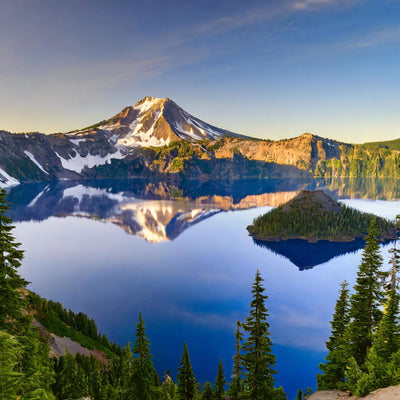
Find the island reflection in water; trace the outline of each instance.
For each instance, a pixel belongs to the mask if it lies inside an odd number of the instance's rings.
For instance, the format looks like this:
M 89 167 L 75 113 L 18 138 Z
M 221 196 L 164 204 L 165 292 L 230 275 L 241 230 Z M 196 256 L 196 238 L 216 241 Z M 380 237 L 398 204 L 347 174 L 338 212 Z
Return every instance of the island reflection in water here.
M 354 253 L 363 248 L 365 244 L 365 242 L 361 237 L 349 242 L 333 242 L 325 240 L 321 240 L 316 243 L 311 243 L 305 240 L 299 239 L 294 239 L 278 241 L 264 241 L 253 238 L 254 243 L 258 246 L 263 247 L 277 254 L 285 257 L 298 267 L 300 271 L 310 269 L 318 265 L 323 264 L 336 257 L 350 253 Z

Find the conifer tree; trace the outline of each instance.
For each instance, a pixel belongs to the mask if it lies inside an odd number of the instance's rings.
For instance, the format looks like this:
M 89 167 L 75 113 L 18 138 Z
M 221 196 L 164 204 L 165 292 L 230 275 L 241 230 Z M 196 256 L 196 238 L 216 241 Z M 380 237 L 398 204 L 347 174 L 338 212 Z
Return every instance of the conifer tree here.
M 17 364 L 20 357 L 21 350 L 21 346 L 15 338 L 4 331 L 0 331 L 0 399 L 7 400 L 15 399 L 17 395 L 21 377 L 21 373 L 17 369 Z
M 348 328 L 349 346 L 349 355 L 354 357 L 359 366 L 363 365 L 367 355 L 368 350 L 371 346 L 373 342 L 373 335 L 379 323 L 381 315 L 379 308 L 382 301 L 383 295 L 379 279 L 381 274 L 380 269 L 382 265 L 382 257 L 380 253 L 377 237 L 378 233 L 376 220 L 372 219 L 369 227 L 361 262 L 358 270 L 356 282 L 354 287 L 355 293 L 351 295 L 349 316 L 351 320 Z
M 243 390 L 243 381 L 242 383 L 243 368 L 241 355 L 240 353 L 241 343 L 243 339 L 243 335 L 241 331 L 242 324 L 238 319 L 237 326 L 235 334 L 235 345 L 236 353 L 233 358 L 234 361 L 233 366 L 233 378 L 228 392 L 234 400 L 238 398 L 238 394 Z
M 191 366 L 189 354 L 186 343 L 184 343 L 183 349 L 183 353 L 181 358 L 180 365 L 178 368 L 177 381 L 177 400 L 191 400 L 194 398 L 196 391 L 196 380 Z
M 130 343 L 127 343 L 123 354 L 121 358 L 121 380 L 120 384 L 121 388 L 121 400 L 129 400 L 133 398 L 132 383 L 132 371 L 133 355 L 131 349 Z
M 132 382 L 134 397 L 136 399 L 153 399 L 153 386 L 154 368 L 151 360 L 152 356 L 150 353 L 150 341 L 146 336 L 144 322 L 140 312 L 139 314 L 139 322 L 136 326 L 135 342 L 133 348 L 133 353 L 138 355 L 133 359 L 132 368 Z
M 20 292 L 29 283 L 20 277 L 17 270 L 20 267 L 23 256 L 23 251 L 19 250 L 20 244 L 16 242 L 12 233 L 13 227 L 12 220 L 4 214 L 10 209 L 9 204 L 5 199 L 6 193 L 4 189 L 0 189 L 0 329 L 7 329 L 21 317 L 22 301 Z
M 210 382 L 208 381 L 207 381 L 204 386 L 201 393 L 201 400 L 213 400 L 214 398 L 214 394 L 212 386 Z
M 399 327 L 398 323 L 399 307 L 399 297 L 394 287 L 388 292 L 389 298 L 385 308 L 384 313 L 382 318 L 372 347 L 376 351 L 377 355 L 383 358 L 385 362 L 389 362 L 391 355 L 399 349 Z
M 335 310 L 331 323 L 331 335 L 326 343 L 326 346 L 329 352 L 325 364 L 321 363 L 318 367 L 325 373 L 322 375 L 318 373 L 317 377 L 318 390 L 324 390 L 335 389 L 345 382 L 345 375 L 348 358 L 348 351 L 346 331 L 349 323 L 349 295 L 348 284 L 345 280 L 341 285 L 339 297 L 336 303 Z
M 262 293 L 266 290 L 262 286 L 263 279 L 258 269 L 257 271 L 251 292 L 254 297 L 250 304 L 250 314 L 243 326 L 248 335 L 246 342 L 242 346 L 244 353 L 243 358 L 246 371 L 245 374 L 245 381 L 251 400 L 273 400 L 286 398 L 282 388 L 278 389 L 274 388 L 274 380 L 273 376 L 276 372 L 274 368 L 276 361 L 275 357 L 272 352 L 272 343 L 269 336 L 269 324 L 267 321 L 268 311 L 265 305 L 265 301 L 268 297 Z
M 221 359 L 218 368 L 217 375 L 215 380 L 214 387 L 215 399 L 218 400 L 222 400 L 225 392 L 224 387 L 226 382 L 225 380 L 223 368 L 223 363 Z
M 163 375 L 164 380 L 163 381 L 161 385 L 161 391 L 163 400 L 172 400 L 175 398 L 175 394 L 177 389 L 175 384 L 171 377 L 169 370 L 167 370 Z

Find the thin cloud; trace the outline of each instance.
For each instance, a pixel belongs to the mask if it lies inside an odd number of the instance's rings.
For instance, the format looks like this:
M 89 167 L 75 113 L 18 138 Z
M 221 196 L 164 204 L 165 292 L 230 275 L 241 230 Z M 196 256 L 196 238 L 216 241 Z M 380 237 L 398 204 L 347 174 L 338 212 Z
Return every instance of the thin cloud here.
M 276 4 L 272 5 L 254 8 L 250 9 L 243 13 L 231 15 L 213 20 L 197 26 L 189 33 L 185 35 L 180 35 L 183 41 L 193 39 L 201 35 L 205 35 L 210 36 L 218 34 L 230 32 L 248 25 L 264 23 L 287 17 L 299 12 L 303 12 L 309 10 L 313 10 L 334 4 L 349 4 L 349 0 L 303 0 L 299 1 L 281 1 L 278 6 Z
M 348 50 L 356 49 L 369 48 L 383 45 L 387 44 L 400 42 L 400 27 L 383 29 L 377 31 L 373 31 L 366 33 L 363 37 L 356 38 L 349 42 L 345 47 Z

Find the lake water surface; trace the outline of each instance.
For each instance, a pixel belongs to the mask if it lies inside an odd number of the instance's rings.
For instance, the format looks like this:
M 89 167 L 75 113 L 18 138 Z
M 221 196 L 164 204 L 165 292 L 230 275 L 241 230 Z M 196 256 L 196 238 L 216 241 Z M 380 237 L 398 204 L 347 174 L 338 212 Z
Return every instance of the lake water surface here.
M 330 321 L 341 282 L 345 279 L 353 285 L 363 243 L 337 247 L 327 243 L 308 248 L 301 243 L 285 242 L 274 248 L 259 246 L 249 237 L 245 228 L 255 217 L 288 200 L 302 189 L 322 189 L 349 205 L 388 218 L 394 218 L 400 211 L 399 182 L 368 180 L 334 181 L 275 181 L 217 182 L 202 183 L 190 181 L 180 185 L 139 181 L 67 182 L 21 185 L 11 190 L 9 200 L 13 202 L 12 217 L 16 226 L 14 234 L 26 252 L 20 274 L 31 283 L 29 288 L 44 297 L 63 303 L 66 308 L 83 312 L 96 320 L 100 331 L 122 346 L 133 341 L 139 310 L 144 318 L 156 369 L 161 373 L 168 368 L 175 375 L 182 352 L 183 342 L 187 343 L 195 376 L 199 382 L 214 381 L 219 360 L 223 360 L 226 378 L 230 380 L 234 350 L 234 333 L 237 319 L 244 321 L 249 312 L 250 290 L 258 267 L 265 281 L 271 338 L 274 344 L 273 351 L 277 358 L 276 385 L 282 385 L 291 400 L 300 388 L 315 387 L 318 365 L 326 354 L 325 344 L 330 332 Z M 390 244 L 381 249 L 387 263 Z

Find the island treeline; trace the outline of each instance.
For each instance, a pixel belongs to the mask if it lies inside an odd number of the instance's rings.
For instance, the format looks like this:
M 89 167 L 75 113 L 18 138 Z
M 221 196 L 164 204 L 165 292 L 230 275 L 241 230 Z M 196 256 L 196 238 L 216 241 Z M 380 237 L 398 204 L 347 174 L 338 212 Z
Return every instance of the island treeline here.
M 222 361 L 218 364 L 214 386 L 209 381 L 202 385 L 196 380 L 191 364 L 187 345 L 183 343 L 183 352 L 175 381 L 168 370 L 160 377 L 153 366 L 149 340 L 146 335 L 144 321 L 140 313 L 132 347 L 129 342 L 124 349 L 110 342 L 106 336 L 99 333 L 95 322 L 82 313 L 69 312 L 59 303 L 48 301 L 26 290 L 27 281 L 20 277 L 17 270 L 21 264 L 23 253 L 12 234 L 12 220 L 4 215 L 10 207 L 5 200 L 5 191 L 0 189 L 0 399 L 5 400 L 66 400 L 88 398 L 95 400 L 201 400 L 222 400 L 227 393 L 232 399 L 283 400 L 287 398 L 282 387 L 275 388 L 274 381 L 276 359 L 272 352 L 272 344 L 269 334 L 268 311 L 265 305 L 267 297 L 264 293 L 263 280 L 258 269 L 252 288 L 252 298 L 249 315 L 244 323 L 238 322 L 235 334 L 236 343 L 234 359 L 233 378 L 227 390 Z M 50 331 L 59 335 L 68 335 L 85 347 L 102 351 L 107 356 L 105 360 L 90 356 L 68 354 L 57 359 L 49 357 L 49 345 L 32 324 L 33 315 Z
M 376 389 L 400 384 L 400 335 L 398 274 L 400 269 L 400 252 L 395 248 L 391 249 L 391 269 L 388 273 L 383 271 L 383 261 L 377 239 L 378 229 L 376 221 L 372 219 L 353 291 L 350 295 L 347 282 L 342 283 L 340 292 L 331 323 L 332 328 L 331 335 L 326 343 L 329 352 L 324 363 L 320 363 L 320 368 L 324 373 L 317 376 L 318 389 L 347 389 L 354 395 L 363 396 Z
M 358 237 L 366 236 L 371 219 L 376 219 L 378 234 L 382 239 L 390 237 L 394 238 L 395 223 L 386 219 L 378 217 L 368 213 L 364 213 L 340 203 L 323 194 L 327 198 L 320 199 L 323 192 L 313 192 L 303 191 L 298 196 L 287 203 L 278 207 L 255 219 L 247 229 L 250 235 L 262 240 L 294 239 L 299 238 L 314 241 L 320 240 L 343 241 L 350 241 Z

